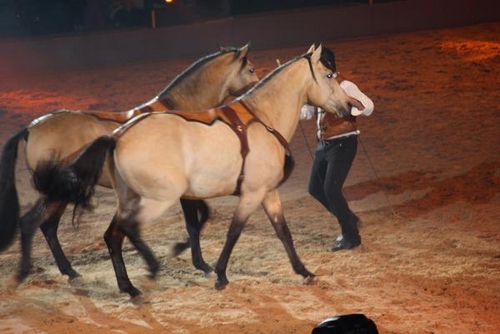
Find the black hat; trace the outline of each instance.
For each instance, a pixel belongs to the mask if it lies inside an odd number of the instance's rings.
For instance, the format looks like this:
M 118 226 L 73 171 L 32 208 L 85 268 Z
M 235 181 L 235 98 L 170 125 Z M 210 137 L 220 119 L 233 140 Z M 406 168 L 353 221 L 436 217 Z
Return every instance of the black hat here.
M 324 66 L 335 72 L 337 71 L 336 63 L 335 59 L 335 55 L 333 51 L 326 47 L 322 47 L 322 50 L 320 60 Z
M 331 317 L 324 320 L 313 329 L 311 334 L 378 334 L 378 331 L 374 321 L 368 318 L 363 314 L 346 314 L 348 315 L 343 315 Z

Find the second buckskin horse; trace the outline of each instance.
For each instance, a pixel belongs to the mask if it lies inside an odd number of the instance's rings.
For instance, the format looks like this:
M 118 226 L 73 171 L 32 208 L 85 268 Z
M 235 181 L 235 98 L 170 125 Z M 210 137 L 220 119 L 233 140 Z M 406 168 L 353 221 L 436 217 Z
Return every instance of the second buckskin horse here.
M 218 106 L 229 96 L 239 96 L 259 81 L 252 64 L 248 59 L 249 43 L 239 48 L 225 47 L 214 53 L 201 58 L 180 74 L 155 97 L 149 101 L 132 109 L 121 112 L 89 111 L 76 111 L 64 110 L 41 116 L 15 134 L 6 142 L 0 161 L 0 251 L 5 249 L 13 242 L 16 230 L 21 226 L 21 240 L 22 256 L 19 270 L 15 277 L 17 284 L 26 278 L 32 266 L 31 259 L 32 237 L 39 226 L 47 241 L 61 274 L 68 275 L 70 280 L 80 276 L 71 266 L 60 245 L 57 234 L 60 219 L 69 202 L 62 200 L 53 201 L 41 196 L 29 211 L 21 217 L 15 180 L 15 168 L 19 141 L 26 141 L 26 158 L 29 169 L 35 170 L 41 161 L 51 160 L 62 161 L 72 157 L 88 144 L 100 136 L 109 134 L 119 126 L 134 116 L 147 112 L 171 110 L 200 110 Z M 201 211 L 201 224 L 208 215 L 208 208 L 203 201 L 195 201 L 181 200 L 188 228 L 199 221 L 197 210 Z M 209 273 L 213 269 L 203 260 L 199 243 L 193 243 L 192 254 L 194 267 Z M 106 187 L 112 187 L 107 173 L 103 173 L 97 184 Z M 195 241 L 196 236 L 192 233 Z

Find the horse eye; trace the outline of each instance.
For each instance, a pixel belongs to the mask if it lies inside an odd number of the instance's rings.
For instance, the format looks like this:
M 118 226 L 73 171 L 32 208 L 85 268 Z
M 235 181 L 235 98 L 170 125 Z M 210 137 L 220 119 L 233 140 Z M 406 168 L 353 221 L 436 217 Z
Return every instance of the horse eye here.
M 327 78 L 331 79 L 332 77 L 333 79 L 333 75 L 334 74 L 331 73 L 327 74 Z
M 255 69 L 254 68 L 250 68 L 249 71 L 250 73 L 254 73 L 255 71 Z

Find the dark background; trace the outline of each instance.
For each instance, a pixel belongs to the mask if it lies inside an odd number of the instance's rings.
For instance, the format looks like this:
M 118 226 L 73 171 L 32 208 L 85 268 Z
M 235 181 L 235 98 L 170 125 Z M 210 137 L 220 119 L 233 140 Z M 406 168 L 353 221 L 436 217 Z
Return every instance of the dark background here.
M 349 38 L 365 38 L 409 31 L 446 28 L 500 20 L 500 8 L 497 0 L 402 0 L 393 1 L 333 2 L 321 5 L 313 0 L 307 3 L 296 0 L 268 0 L 264 6 L 262 0 L 255 1 L 256 5 L 246 9 L 238 6 L 254 0 L 186 2 L 178 2 L 168 6 L 163 6 L 153 3 L 149 12 L 143 8 L 135 14 L 121 17 L 114 12 L 115 21 L 86 20 L 83 26 L 75 26 L 67 23 L 68 2 L 60 0 L 37 0 L 35 13 L 43 10 L 52 20 L 36 20 L 21 26 L 14 14 L 13 0 L 0 0 L 0 31 L 4 32 L 0 39 L 0 75 L 71 68 L 83 68 L 139 62 L 145 62 L 176 57 L 199 57 L 215 50 L 218 45 L 240 46 L 250 41 L 254 50 L 302 46 Z M 102 4 L 109 0 L 85 0 L 85 8 L 94 8 L 89 5 Z
M 260 13 L 268 13 L 274 11 L 291 10 L 311 7 L 367 3 L 371 0 L 174 0 L 168 4 L 161 0 L 142 0 L 137 1 L 125 0 L 0 0 L 0 34 L 4 36 L 25 36 L 90 31 L 97 31 L 137 27 L 166 26 L 188 24 L 199 21 L 235 16 Z M 373 0 L 377 2 L 386 2 L 389 0 Z

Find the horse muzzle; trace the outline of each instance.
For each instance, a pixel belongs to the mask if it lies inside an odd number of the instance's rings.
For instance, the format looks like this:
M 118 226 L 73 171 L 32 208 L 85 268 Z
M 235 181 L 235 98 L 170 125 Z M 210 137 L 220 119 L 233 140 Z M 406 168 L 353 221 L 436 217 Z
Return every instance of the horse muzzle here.
M 338 101 L 335 105 L 335 107 L 330 110 L 328 109 L 324 109 L 327 111 L 329 111 L 337 115 L 338 118 L 342 118 L 346 116 L 350 115 L 352 107 L 351 103 L 350 102 L 344 103 L 338 103 Z

